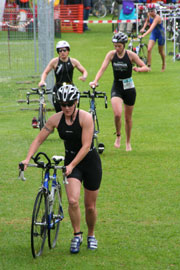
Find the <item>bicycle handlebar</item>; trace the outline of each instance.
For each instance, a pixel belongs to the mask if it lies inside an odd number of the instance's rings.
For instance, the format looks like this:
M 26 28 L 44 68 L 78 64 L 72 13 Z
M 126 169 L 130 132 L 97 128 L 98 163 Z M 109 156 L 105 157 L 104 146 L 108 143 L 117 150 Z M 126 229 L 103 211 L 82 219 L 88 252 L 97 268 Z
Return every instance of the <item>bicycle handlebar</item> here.
M 41 96 L 45 94 L 46 95 L 51 94 L 52 96 L 53 92 L 52 94 L 52 89 L 50 88 L 45 88 L 45 86 L 41 86 L 43 87 L 36 88 L 32 88 L 30 89 L 34 92 L 27 92 L 27 104 L 29 104 L 29 96 L 32 95 L 37 95 Z
M 68 183 L 66 175 L 65 177 L 66 170 L 66 166 L 58 166 L 59 163 L 64 160 L 64 156 L 53 156 L 52 158 L 54 162 L 53 165 L 51 162 L 48 156 L 43 152 L 38 152 L 35 157 L 32 157 L 33 161 L 34 159 L 35 164 L 30 164 L 26 165 L 29 167 L 33 167 L 45 169 L 49 170 L 52 169 L 58 169 L 62 170 L 63 176 L 63 183 L 69 184 Z M 26 178 L 24 176 L 24 166 L 25 166 L 22 162 L 20 163 L 19 164 L 19 179 L 26 181 Z M 38 161 L 40 158 L 40 156 L 44 156 L 46 158 L 47 162 L 48 163 L 46 163 L 42 161 Z
M 81 93 L 80 94 L 80 98 L 88 98 L 92 99 L 99 98 L 104 98 L 105 102 L 105 108 L 106 108 L 108 107 L 107 102 L 107 97 L 105 92 L 100 91 L 96 91 L 95 88 L 95 87 L 91 89 L 93 89 L 93 93 L 90 92 L 90 90 L 86 91 L 84 91 Z

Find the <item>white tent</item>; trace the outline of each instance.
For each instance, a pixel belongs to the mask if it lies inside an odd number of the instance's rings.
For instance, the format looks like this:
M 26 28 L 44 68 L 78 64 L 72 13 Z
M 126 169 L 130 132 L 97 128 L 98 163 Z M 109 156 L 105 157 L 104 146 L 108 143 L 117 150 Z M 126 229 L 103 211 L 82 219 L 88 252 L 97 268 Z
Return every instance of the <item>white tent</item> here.
M 0 31 L 2 27 L 2 22 L 4 10 L 6 0 L 1 0 L 0 3 Z

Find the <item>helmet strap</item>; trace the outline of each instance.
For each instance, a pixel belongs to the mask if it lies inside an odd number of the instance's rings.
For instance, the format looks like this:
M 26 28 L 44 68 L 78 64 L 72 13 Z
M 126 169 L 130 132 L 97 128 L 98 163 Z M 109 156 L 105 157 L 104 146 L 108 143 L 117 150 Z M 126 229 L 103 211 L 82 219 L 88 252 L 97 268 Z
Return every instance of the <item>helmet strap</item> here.
M 71 121 L 72 123 L 73 121 L 73 116 L 75 112 L 76 108 L 76 104 L 74 107 L 74 109 L 70 119 Z

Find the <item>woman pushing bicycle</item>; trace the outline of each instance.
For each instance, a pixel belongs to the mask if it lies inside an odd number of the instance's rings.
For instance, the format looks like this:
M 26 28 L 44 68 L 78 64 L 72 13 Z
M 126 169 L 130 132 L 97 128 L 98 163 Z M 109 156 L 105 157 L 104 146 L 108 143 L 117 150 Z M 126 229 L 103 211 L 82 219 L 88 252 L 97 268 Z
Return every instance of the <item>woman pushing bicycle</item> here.
M 71 242 L 70 253 L 78 253 L 83 239 L 80 229 L 80 209 L 79 204 L 81 184 L 83 182 L 84 190 L 85 213 L 88 230 L 87 244 L 88 248 L 93 250 L 97 248 L 97 241 L 94 235 L 94 230 L 97 216 L 96 209 L 96 201 L 102 177 L 102 171 L 100 158 L 96 150 L 93 145 L 93 122 L 91 114 L 83 110 L 78 110 L 76 106 L 79 93 L 78 89 L 72 85 L 64 85 L 57 90 L 57 102 L 61 107 L 62 111 L 59 112 L 50 117 L 43 128 L 35 139 L 31 145 L 26 158 L 22 163 L 25 164 L 25 170 L 31 158 L 35 153 L 39 147 L 47 138 L 51 134 L 55 128 L 57 129 L 60 137 L 64 141 L 65 149 L 65 159 L 66 173 L 69 183 L 65 185 L 69 206 L 69 213 L 74 233 L 74 237 Z
M 122 107 L 124 102 L 125 125 L 126 137 L 126 151 L 132 151 L 130 140 L 131 136 L 132 122 L 132 115 L 136 97 L 136 91 L 132 77 L 132 70 L 139 72 L 146 72 L 150 70 L 139 57 L 136 53 L 125 49 L 125 43 L 127 43 L 128 39 L 127 35 L 121 32 L 119 32 L 113 36 L 112 41 L 114 45 L 114 50 L 109 51 L 106 56 L 103 62 L 101 67 L 97 73 L 94 81 L 89 84 L 92 86 L 97 85 L 99 80 L 107 68 L 110 62 L 112 63 L 113 72 L 114 80 L 111 92 L 111 102 L 114 114 L 114 118 L 116 131 L 116 139 L 114 145 L 116 148 L 120 148 L 121 134 L 121 125 Z M 133 61 L 137 66 L 132 67 Z
M 151 66 L 152 50 L 156 42 L 157 39 L 158 41 L 158 47 L 159 53 L 161 57 L 162 61 L 162 73 L 165 69 L 165 55 L 164 51 L 165 39 L 165 30 L 163 26 L 163 22 L 161 18 L 157 13 L 156 15 L 155 3 L 154 5 L 153 3 L 148 5 L 148 14 L 147 18 L 143 27 L 140 31 L 142 34 L 145 30 L 145 29 L 149 22 L 150 24 L 150 28 L 143 34 L 139 37 L 144 37 L 150 33 L 151 33 L 148 45 L 148 49 L 147 62 L 148 67 L 150 68 Z
M 86 70 L 77 59 L 69 57 L 70 47 L 69 43 L 66 41 L 59 41 L 56 46 L 57 54 L 58 52 L 58 57 L 52 59 L 47 66 L 42 74 L 41 79 L 39 83 L 39 87 L 43 85 L 45 85 L 45 81 L 50 71 L 54 69 L 54 73 L 55 75 L 56 81 L 55 85 L 52 92 L 56 93 L 58 88 L 63 85 L 63 83 L 69 84 L 73 84 L 73 74 L 74 68 L 77 68 L 82 74 L 83 75 L 79 77 L 80 80 L 85 81 L 87 77 L 88 74 Z M 54 102 L 54 99 L 53 102 L 56 112 L 59 112 L 61 109 L 58 103 Z

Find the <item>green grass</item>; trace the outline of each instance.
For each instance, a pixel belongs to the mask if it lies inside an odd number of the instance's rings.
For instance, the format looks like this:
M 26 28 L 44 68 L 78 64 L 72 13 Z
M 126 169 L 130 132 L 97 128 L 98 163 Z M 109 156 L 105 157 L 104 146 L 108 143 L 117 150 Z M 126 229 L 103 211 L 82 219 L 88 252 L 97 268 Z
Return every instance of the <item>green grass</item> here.
M 103 169 L 103 178 L 97 204 L 98 214 L 96 229 L 96 236 L 99 242 L 99 249 L 95 252 L 89 252 L 86 247 L 86 237 L 87 231 L 84 219 L 83 196 L 83 188 L 81 197 L 82 221 L 82 231 L 84 231 L 84 242 L 81 248 L 80 254 L 73 256 L 69 254 L 69 247 L 72 236 L 72 230 L 67 210 L 67 199 L 64 191 L 64 203 L 65 218 L 62 223 L 57 246 L 54 250 L 48 250 L 47 242 L 42 256 L 35 261 L 32 257 L 30 247 L 30 230 L 32 210 L 36 194 L 40 185 L 40 177 L 41 173 L 29 168 L 26 172 L 27 182 L 18 181 L 18 162 L 24 159 L 30 144 L 39 131 L 31 128 L 32 117 L 38 113 L 30 110 L 19 110 L 23 108 L 28 108 L 26 104 L 17 105 L 17 99 L 25 99 L 27 88 L 37 86 L 38 78 L 34 79 L 31 85 L 19 85 L 16 78 L 2 79 L 0 91 L 0 140 L 1 163 L 0 192 L 0 237 L 1 242 L 0 253 L 0 270 L 64 269 L 79 270 L 83 269 L 128 270 L 180 270 L 179 250 L 180 246 L 180 235 L 179 162 L 180 150 L 179 145 L 180 137 L 179 128 L 180 124 L 179 111 L 179 62 L 172 62 L 172 56 L 167 56 L 167 70 L 161 74 L 161 63 L 156 46 L 153 51 L 152 72 L 146 74 L 140 73 L 132 73 L 137 92 L 137 98 L 133 116 L 132 146 L 134 150 L 127 154 L 125 150 L 125 141 L 124 120 L 122 128 L 122 143 L 121 148 L 117 150 L 113 146 L 115 140 L 112 108 L 110 102 L 110 93 L 112 82 L 112 71 L 110 65 L 100 81 L 99 90 L 106 91 L 108 98 L 108 109 L 104 108 L 103 100 L 97 100 L 97 110 L 100 126 L 99 138 L 105 145 L 105 151 L 101 157 Z M 75 34 L 62 34 L 62 38 L 68 41 L 71 45 L 71 56 L 78 59 L 87 69 L 89 74 L 87 82 L 83 83 L 78 80 L 78 72 L 74 73 L 75 82 L 81 91 L 87 89 L 89 81 L 92 81 L 106 54 L 112 48 L 111 39 L 111 25 L 92 25 L 90 31 L 81 35 Z M 55 154 L 63 154 L 63 144 L 55 131 L 39 149 L 51 156 Z M 81 108 L 88 110 L 88 101 L 84 99 L 81 102 Z M 172 49 L 172 44 L 168 42 L 168 51 Z

